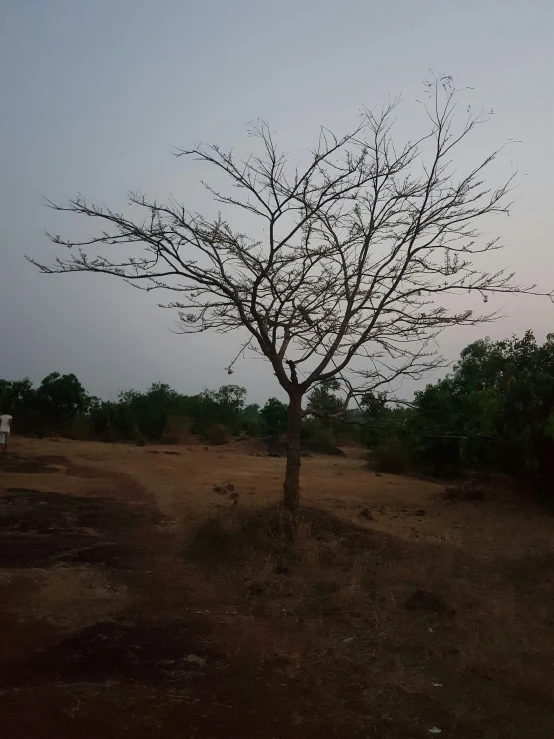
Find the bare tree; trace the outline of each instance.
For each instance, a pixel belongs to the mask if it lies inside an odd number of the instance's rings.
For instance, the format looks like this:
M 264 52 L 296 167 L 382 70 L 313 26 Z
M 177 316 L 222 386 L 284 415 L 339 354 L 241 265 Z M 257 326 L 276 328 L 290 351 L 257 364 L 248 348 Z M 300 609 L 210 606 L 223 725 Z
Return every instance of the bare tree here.
M 303 395 L 314 385 L 336 377 L 345 389 L 345 405 L 356 394 L 376 390 L 401 377 L 418 378 L 441 364 L 441 359 L 429 346 L 445 327 L 476 324 L 494 319 L 495 315 L 453 310 L 444 305 L 443 296 L 459 292 L 478 293 L 486 300 L 489 293 L 533 292 L 534 288 L 515 285 L 506 271 L 487 272 L 474 266 L 475 258 L 500 248 L 498 240 L 485 240 L 474 225 L 483 215 L 507 213 L 511 179 L 495 190 L 484 185 L 483 174 L 500 149 L 462 175 L 454 175 L 451 161 L 455 149 L 487 116 L 469 113 L 457 124 L 455 112 L 459 94 L 447 77 L 426 85 L 426 98 L 422 103 L 429 122 L 428 134 L 399 148 L 393 142 L 392 123 L 397 100 L 377 112 L 364 110 L 355 129 L 341 138 L 323 129 L 304 169 L 291 167 L 285 154 L 281 153 L 267 124 L 259 123 L 252 131 L 261 144 L 261 152 L 243 161 L 213 145 L 178 151 L 178 156 L 192 156 L 224 173 L 238 192 L 229 195 L 207 186 L 217 203 L 241 209 L 264 226 L 249 236 L 235 229 L 222 215 L 210 220 L 172 201 L 164 204 L 132 192 L 128 201 L 145 214 L 137 220 L 79 197 L 63 207 L 50 202 L 53 208 L 94 218 L 107 225 L 97 237 L 79 242 L 50 236 L 54 242 L 79 251 L 48 266 L 32 260 L 45 273 L 94 272 L 115 275 L 142 289 L 177 292 L 177 298 L 163 306 L 177 310 L 180 329 L 186 333 L 247 329 L 247 342 L 270 362 L 274 373 L 289 397 L 287 462 L 284 484 L 284 508 L 294 517 L 299 504 L 300 434 Z M 142 251 L 126 259 L 116 256 L 121 244 L 137 245 Z M 90 246 L 109 245 L 109 256 L 90 255 Z

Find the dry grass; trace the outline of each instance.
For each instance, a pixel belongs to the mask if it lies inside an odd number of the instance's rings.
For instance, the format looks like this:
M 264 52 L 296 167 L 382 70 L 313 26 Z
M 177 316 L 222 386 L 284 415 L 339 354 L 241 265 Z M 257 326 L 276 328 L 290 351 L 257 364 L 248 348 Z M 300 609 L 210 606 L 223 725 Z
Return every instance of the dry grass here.
M 314 736 L 374 739 L 424 739 L 433 725 L 442 728 L 441 736 L 458 739 L 552 739 L 554 722 L 552 687 L 554 675 L 554 519 L 533 503 L 525 503 L 510 490 L 487 491 L 483 501 L 444 500 L 443 487 L 426 480 L 369 472 L 360 449 L 347 450 L 346 458 L 314 457 L 303 461 L 302 496 L 305 505 L 294 547 L 284 547 L 277 505 L 282 489 L 284 459 L 267 458 L 256 445 L 243 441 L 216 447 L 156 447 L 156 453 L 133 445 L 14 438 L 13 452 L 53 468 L 47 473 L 7 470 L 0 475 L 0 485 L 88 497 L 117 497 L 134 507 L 138 500 L 153 513 L 132 539 L 123 531 L 121 541 L 139 548 L 153 560 L 107 578 L 105 570 L 89 567 L 77 584 L 69 572 L 10 570 L 0 582 L 0 616 L 5 615 L 4 642 L 9 655 L 52 640 L 56 629 L 78 628 L 84 619 L 109 619 L 125 607 L 125 618 L 148 615 L 180 620 L 187 614 L 202 621 L 207 643 L 234 672 L 218 687 L 211 673 L 206 676 L 206 692 L 176 708 L 175 724 L 169 724 L 156 698 L 146 710 L 139 688 L 121 684 L 116 697 L 140 725 L 149 710 L 168 738 L 180 736 L 191 710 L 214 722 L 235 714 L 242 730 L 196 732 L 196 736 L 254 736 L 285 716 L 291 722 L 274 736 L 298 739 Z M 87 708 L 86 719 L 104 714 L 106 698 L 101 696 Z M 45 716 L 62 722 L 52 709 L 53 693 L 44 687 Z M 32 715 L 22 692 L 13 720 Z M 330 731 L 308 733 L 319 719 Z M 233 493 L 219 494 L 214 488 L 233 484 Z M 234 710 L 218 708 L 214 699 L 232 703 Z M 247 691 L 264 687 L 254 700 Z M 80 696 L 78 684 L 67 695 Z M 253 721 L 244 731 L 243 719 Z
M 230 439 L 230 435 L 226 427 L 221 424 L 217 424 L 205 429 L 204 436 L 207 442 L 216 446 L 221 446 L 229 443 Z
M 551 610 L 552 583 L 540 583 L 545 573 L 554 571 L 552 555 L 531 556 L 516 563 L 491 559 L 486 561 L 440 542 L 409 542 L 383 532 L 364 530 L 317 509 L 303 510 L 296 541 L 290 547 L 283 544 L 277 507 L 248 512 L 231 510 L 203 522 L 185 549 L 185 556 L 205 565 L 222 586 L 231 591 L 247 613 L 270 618 L 306 640 L 306 654 L 290 658 L 290 676 L 307 690 L 318 689 L 331 713 L 357 718 L 361 730 L 382 731 L 378 736 L 402 737 L 417 736 L 436 724 L 446 736 L 494 739 L 517 737 L 551 737 L 545 726 L 553 725 L 552 684 L 554 657 L 554 633 Z M 416 592 L 415 607 L 406 607 Z

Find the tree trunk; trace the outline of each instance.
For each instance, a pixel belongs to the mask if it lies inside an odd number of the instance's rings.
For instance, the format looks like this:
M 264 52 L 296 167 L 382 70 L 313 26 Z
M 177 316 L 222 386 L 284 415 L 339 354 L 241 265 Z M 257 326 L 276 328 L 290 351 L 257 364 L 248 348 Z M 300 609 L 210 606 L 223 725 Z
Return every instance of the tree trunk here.
M 300 467 L 301 463 L 300 450 L 301 415 L 302 394 L 296 390 L 290 393 L 287 428 L 287 460 L 284 484 L 284 496 L 283 501 L 285 512 L 291 524 L 295 527 L 299 503 L 300 479 Z

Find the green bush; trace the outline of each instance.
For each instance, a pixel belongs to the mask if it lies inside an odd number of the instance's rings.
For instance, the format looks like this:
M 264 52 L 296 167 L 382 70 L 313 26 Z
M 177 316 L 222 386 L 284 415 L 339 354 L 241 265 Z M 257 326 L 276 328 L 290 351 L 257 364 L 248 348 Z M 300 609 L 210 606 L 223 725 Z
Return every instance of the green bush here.
M 135 442 L 136 446 L 143 447 L 145 446 L 147 442 L 147 438 L 142 432 L 138 431 L 137 431 L 135 435 Z
M 71 439 L 86 441 L 95 439 L 95 433 L 93 421 L 90 416 L 82 414 L 77 414 L 67 423 L 66 432 L 67 436 Z
M 391 437 L 380 442 L 373 450 L 371 457 L 371 466 L 375 471 L 393 474 L 404 474 L 408 471 L 409 465 L 408 454 L 396 437 Z
M 190 421 L 185 416 L 173 416 L 168 419 L 163 436 L 163 441 L 168 444 L 189 444 L 192 438 L 191 427 Z

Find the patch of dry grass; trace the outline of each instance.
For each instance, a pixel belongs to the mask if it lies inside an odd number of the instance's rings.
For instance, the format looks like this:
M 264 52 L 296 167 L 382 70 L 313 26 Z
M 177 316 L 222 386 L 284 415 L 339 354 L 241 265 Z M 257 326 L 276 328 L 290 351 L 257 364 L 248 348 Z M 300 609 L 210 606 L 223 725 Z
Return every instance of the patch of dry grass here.
M 554 657 L 554 624 L 551 609 L 554 560 L 544 553 L 510 560 L 468 554 L 444 540 L 433 542 L 408 541 L 383 532 L 358 527 L 317 509 L 303 510 L 295 543 L 289 547 L 282 535 L 278 507 L 250 511 L 232 510 L 204 521 L 186 547 L 186 556 L 200 563 L 253 615 L 268 617 L 295 633 L 306 645 L 302 655 L 291 656 L 287 676 L 307 689 L 316 687 L 326 697 L 328 710 L 359 720 L 360 728 L 384 737 L 423 737 L 434 724 L 447 736 L 465 739 L 551 738 L 554 719 L 552 684 Z

